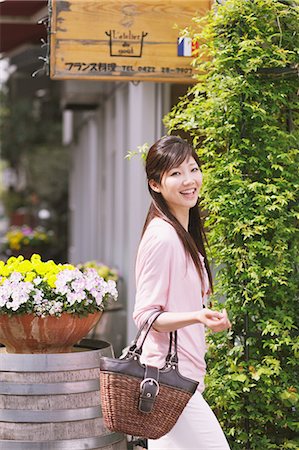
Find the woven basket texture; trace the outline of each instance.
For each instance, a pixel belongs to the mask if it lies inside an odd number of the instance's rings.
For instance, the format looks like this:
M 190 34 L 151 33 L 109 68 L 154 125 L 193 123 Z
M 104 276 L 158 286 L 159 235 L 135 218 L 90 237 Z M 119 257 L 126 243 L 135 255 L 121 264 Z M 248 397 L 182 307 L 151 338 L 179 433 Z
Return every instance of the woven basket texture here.
M 124 433 L 130 435 L 152 439 L 158 439 L 170 431 L 174 425 L 191 397 L 190 393 L 160 384 L 160 390 L 155 400 L 151 413 L 143 413 L 139 411 L 138 407 L 140 391 L 140 384 L 141 380 L 135 377 L 127 376 L 101 371 L 100 376 L 100 384 L 101 402 L 104 420 L 107 427 L 113 431 L 119 431 Z

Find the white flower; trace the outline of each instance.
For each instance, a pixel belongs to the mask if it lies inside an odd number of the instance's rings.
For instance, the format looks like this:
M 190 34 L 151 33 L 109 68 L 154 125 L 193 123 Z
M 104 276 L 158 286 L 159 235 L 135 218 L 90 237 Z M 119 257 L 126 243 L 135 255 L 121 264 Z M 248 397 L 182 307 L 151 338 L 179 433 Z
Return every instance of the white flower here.
M 67 293 L 67 300 L 70 306 L 73 306 L 75 302 L 76 302 L 78 297 L 77 298 L 77 294 L 71 293 Z
M 33 280 L 33 282 L 36 286 L 37 285 L 41 283 L 43 281 L 41 277 L 39 276 L 37 277 Z
M 106 292 L 115 300 L 117 300 L 118 296 L 118 292 L 116 288 L 116 282 L 113 280 L 108 280 L 107 283 Z
M 38 289 L 36 289 L 33 295 L 34 303 L 36 304 L 40 304 L 43 300 L 44 296 L 43 292 Z
M 21 273 L 17 272 L 12 272 L 10 276 L 9 281 L 12 283 L 19 283 L 22 279 L 23 277 Z
M 57 315 L 61 314 L 63 305 L 63 303 L 59 301 L 53 301 L 51 307 L 49 310 L 49 314 L 52 315 Z
M 103 295 L 100 293 L 94 292 L 96 293 L 92 294 L 95 299 L 97 306 L 100 306 L 102 304 L 103 300 Z
M 27 302 L 30 298 L 32 291 L 34 292 L 34 286 L 31 282 L 27 282 L 21 281 L 22 276 L 19 272 L 14 272 L 9 279 L 6 279 L 0 288 L 0 305 L 1 307 L 5 306 L 9 309 L 16 311 L 23 304 Z

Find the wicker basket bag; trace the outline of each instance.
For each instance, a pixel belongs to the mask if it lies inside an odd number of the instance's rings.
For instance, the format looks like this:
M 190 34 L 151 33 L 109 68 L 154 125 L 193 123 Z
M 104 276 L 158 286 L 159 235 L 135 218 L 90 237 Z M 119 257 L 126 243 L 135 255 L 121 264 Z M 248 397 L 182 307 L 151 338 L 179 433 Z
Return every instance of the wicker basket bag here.
M 136 338 L 120 359 L 101 357 L 100 362 L 100 383 L 101 401 L 104 420 L 108 428 L 113 431 L 123 432 L 129 435 L 152 439 L 158 439 L 170 431 L 178 419 L 189 400 L 196 390 L 198 382 L 182 376 L 178 369 L 177 340 L 177 331 L 169 334 L 169 350 L 165 360 L 165 365 L 162 370 L 152 366 L 141 364 L 140 359 L 143 345 L 153 323 L 161 313 L 158 313 L 150 323 L 150 317 L 138 331 Z M 137 344 L 140 336 L 145 329 L 145 335 L 140 345 Z

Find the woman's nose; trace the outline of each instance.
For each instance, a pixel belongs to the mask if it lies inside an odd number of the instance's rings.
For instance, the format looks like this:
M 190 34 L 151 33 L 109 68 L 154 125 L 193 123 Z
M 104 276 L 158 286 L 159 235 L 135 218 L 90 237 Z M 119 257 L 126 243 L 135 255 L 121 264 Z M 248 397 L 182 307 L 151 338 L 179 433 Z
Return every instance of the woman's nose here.
M 187 174 L 184 176 L 183 183 L 185 185 L 186 185 L 190 184 L 194 182 L 194 178 L 193 180 L 192 174 Z

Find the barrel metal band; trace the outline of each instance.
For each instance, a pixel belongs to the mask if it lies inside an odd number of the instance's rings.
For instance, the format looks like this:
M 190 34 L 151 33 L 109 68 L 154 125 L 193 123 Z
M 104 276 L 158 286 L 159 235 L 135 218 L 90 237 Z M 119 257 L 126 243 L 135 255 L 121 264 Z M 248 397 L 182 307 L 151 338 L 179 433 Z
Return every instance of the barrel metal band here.
M 53 394 L 51 395 L 65 394 L 82 393 L 95 391 L 99 390 L 100 384 L 98 379 L 92 379 L 90 380 L 67 382 L 45 383 L 36 383 L 32 384 L 5 382 L 0 382 L 0 394 L 9 395 L 31 395 L 35 396 L 42 395 L 46 395 Z
M 1 353 L 0 357 L 1 371 L 4 372 L 45 372 L 68 371 L 84 369 L 99 368 L 99 357 L 104 356 L 111 357 L 111 354 L 113 354 L 111 344 L 104 341 L 94 341 L 98 348 L 86 351 L 78 351 L 65 354 L 11 354 Z M 86 340 L 88 348 L 90 340 Z M 83 347 L 85 340 L 81 341 Z
M 18 410 L 10 409 L 0 410 L 0 420 L 6 422 L 12 422 L 16 423 L 21 422 L 43 423 L 52 422 L 63 422 L 74 421 L 97 418 L 102 416 L 102 411 L 100 406 L 95 406 L 95 407 L 72 409 L 54 410 L 50 411 L 40 410 Z
M 124 435 L 121 433 L 112 433 L 106 435 L 94 437 L 77 439 L 62 440 L 56 441 L 42 441 L 37 442 L 27 441 L 0 440 L 0 450 L 26 450 L 30 448 L 30 450 L 71 450 L 92 449 L 103 448 L 109 445 L 116 444 L 124 439 Z

